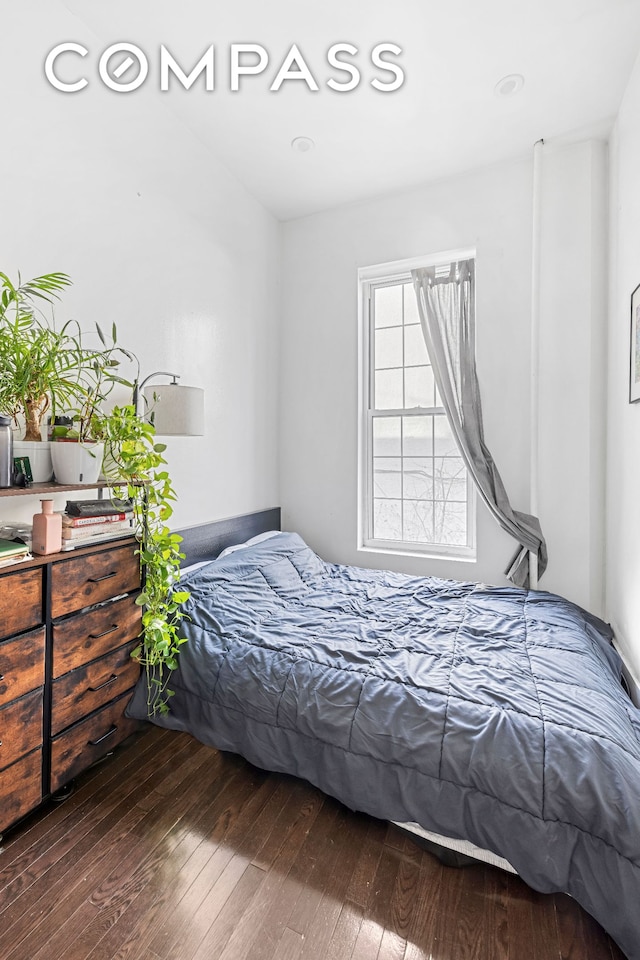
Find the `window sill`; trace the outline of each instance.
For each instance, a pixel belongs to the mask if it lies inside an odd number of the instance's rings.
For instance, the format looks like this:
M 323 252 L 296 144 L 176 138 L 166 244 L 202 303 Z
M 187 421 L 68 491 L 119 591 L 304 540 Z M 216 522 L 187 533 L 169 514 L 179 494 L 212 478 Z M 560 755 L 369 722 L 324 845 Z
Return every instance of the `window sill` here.
M 476 563 L 477 559 L 475 551 L 471 548 L 459 553 L 417 550 L 412 550 L 408 548 L 397 548 L 387 545 L 383 546 L 365 545 L 359 545 L 357 548 L 358 552 L 396 556 L 402 556 L 418 558 L 428 560 L 434 560 L 451 562 Z

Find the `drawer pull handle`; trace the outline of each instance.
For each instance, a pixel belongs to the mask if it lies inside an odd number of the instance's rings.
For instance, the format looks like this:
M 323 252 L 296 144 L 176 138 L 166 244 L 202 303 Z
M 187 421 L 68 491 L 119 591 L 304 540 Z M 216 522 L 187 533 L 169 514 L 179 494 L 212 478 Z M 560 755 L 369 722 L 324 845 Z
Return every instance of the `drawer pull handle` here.
M 109 678 L 101 684 L 95 687 L 90 687 L 87 689 L 91 692 L 96 692 L 106 687 L 118 679 L 118 674 L 112 674 L 110 678 Z
M 106 740 L 112 736 L 117 732 L 117 725 L 114 724 L 108 732 L 101 737 L 94 741 L 88 741 L 88 745 L 93 746 L 98 745 Z
M 118 625 L 116 624 L 102 632 L 98 634 L 89 634 L 89 639 L 98 639 L 103 637 L 113 632 L 118 629 Z
M 92 583 L 98 583 L 112 578 L 116 576 L 117 571 L 113 571 L 109 573 L 100 577 L 92 578 L 88 578 L 87 582 Z

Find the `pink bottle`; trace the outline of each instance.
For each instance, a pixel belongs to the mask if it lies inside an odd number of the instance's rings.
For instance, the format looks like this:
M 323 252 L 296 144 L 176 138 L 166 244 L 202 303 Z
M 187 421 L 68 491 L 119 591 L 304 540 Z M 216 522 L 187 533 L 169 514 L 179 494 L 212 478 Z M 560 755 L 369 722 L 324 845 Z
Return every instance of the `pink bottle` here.
M 45 555 L 60 552 L 62 543 L 62 515 L 53 513 L 53 499 L 42 499 L 42 512 L 34 515 L 33 519 L 32 542 L 32 553 L 40 555 Z

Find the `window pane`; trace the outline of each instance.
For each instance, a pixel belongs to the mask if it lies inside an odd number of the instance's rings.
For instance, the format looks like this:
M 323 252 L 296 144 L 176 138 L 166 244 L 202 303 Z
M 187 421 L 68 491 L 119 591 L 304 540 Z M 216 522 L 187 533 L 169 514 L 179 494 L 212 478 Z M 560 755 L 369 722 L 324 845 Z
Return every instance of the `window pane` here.
M 401 421 L 400 417 L 375 417 L 373 420 L 373 457 L 390 456 L 400 456 L 401 452 Z
M 401 504 L 401 500 L 379 499 L 374 499 L 374 526 L 373 535 L 375 539 L 390 540 L 400 541 L 402 539 Z
M 441 415 L 434 418 L 434 454 L 437 456 L 444 456 L 459 457 L 459 452 L 446 416 Z
M 405 369 L 405 408 L 410 408 L 418 406 L 428 408 L 432 407 L 434 400 L 434 384 L 432 368 L 429 366 L 423 366 L 419 367 L 409 367 Z
M 434 498 L 439 500 L 466 502 L 467 496 L 467 472 L 463 460 L 457 456 L 449 458 L 436 458 L 434 464 Z
M 375 372 L 375 409 L 381 410 L 386 409 L 400 409 L 403 405 L 403 369 L 397 370 L 381 370 Z
M 374 458 L 374 497 L 385 498 L 400 498 L 402 495 L 401 484 L 401 462 L 400 458 L 383 457 L 381 458 Z
M 432 474 L 434 461 L 430 458 L 403 458 L 403 494 L 405 498 L 429 500 L 433 498 L 433 483 Z
M 363 322 L 367 324 L 369 351 L 363 398 L 368 406 L 369 438 L 366 442 L 368 489 L 363 490 L 368 511 L 362 533 L 366 541 L 371 538 L 390 550 L 399 549 L 403 542 L 414 551 L 457 555 L 459 547 L 463 556 L 473 534 L 468 528 L 470 511 L 468 473 L 445 415 L 424 339 L 415 289 L 407 271 L 392 280 L 390 274 L 363 283 L 362 289 L 370 294 L 369 309 L 363 311 Z
M 412 282 L 404 283 L 404 321 L 405 325 L 419 323 L 420 319 L 418 310 L 416 293 Z
M 375 335 L 375 369 L 395 367 L 402 367 L 403 363 L 402 330 L 401 326 L 400 327 L 386 328 L 376 330 Z
M 433 504 L 429 501 L 404 500 L 404 509 L 403 540 L 411 542 L 419 542 L 426 543 L 433 542 Z
M 433 417 L 429 416 L 402 417 L 403 429 L 403 437 L 402 452 L 404 456 L 414 456 L 423 457 L 432 455 L 432 441 Z
M 402 324 L 402 289 L 400 285 L 391 285 L 393 286 L 379 287 L 374 288 L 374 307 L 375 327 L 393 326 Z
M 467 544 L 466 523 L 467 506 L 462 503 L 435 503 L 435 519 L 434 542 L 449 545 L 463 546 Z
M 404 361 L 406 366 L 426 365 L 430 363 L 421 326 L 413 326 L 405 329 L 404 334 L 404 344 L 405 348 Z

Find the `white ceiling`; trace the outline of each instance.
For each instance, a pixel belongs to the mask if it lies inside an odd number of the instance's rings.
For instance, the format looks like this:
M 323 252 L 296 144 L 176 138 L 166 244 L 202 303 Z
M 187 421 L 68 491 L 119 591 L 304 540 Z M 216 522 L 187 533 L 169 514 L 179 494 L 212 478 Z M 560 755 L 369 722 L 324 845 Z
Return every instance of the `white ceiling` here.
M 206 93 L 200 81 L 188 92 L 177 87 L 157 97 L 174 116 L 177 132 L 186 124 L 277 218 L 289 219 L 343 203 L 410 188 L 424 182 L 527 153 L 536 140 L 608 133 L 640 45 L 640 0 L 327 0 L 144 0 L 66 0 L 63 5 L 93 30 L 104 46 L 115 41 L 135 42 L 148 54 L 151 66 L 147 87 L 158 84 L 158 47 L 163 42 L 188 72 L 211 42 L 216 48 L 216 90 Z M 239 93 L 230 93 L 227 69 L 229 43 L 261 43 L 270 54 L 270 66 L 262 76 L 246 78 Z M 379 73 L 369 63 L 370 48 L 382 41 L 396 42 L 404 51 L 399 59 L 406 73 L 406 83 L 394 94 L 375 91 L 368 82 Z M 329 45 L 347 41 L 358 47 L 363 79 L 357 90 L 337 94 L 325 86 L 330 75 L 344 81 L 325 62 Z M 293 42 L 299 46 L 321 89 L 312 94 L 301 81 L 290 81 L 276 94 L 267 88 Z M 496 97 L 494 87 L 503 76 L 516 72 L 526 77 L 523 92 L 510 99 Z M 312 137 L 317 146 L 309 153 L 294 153 L 289 145 L 296 136 Z

